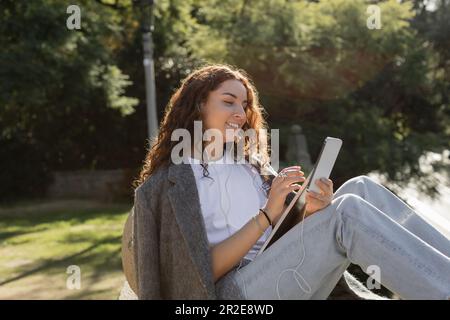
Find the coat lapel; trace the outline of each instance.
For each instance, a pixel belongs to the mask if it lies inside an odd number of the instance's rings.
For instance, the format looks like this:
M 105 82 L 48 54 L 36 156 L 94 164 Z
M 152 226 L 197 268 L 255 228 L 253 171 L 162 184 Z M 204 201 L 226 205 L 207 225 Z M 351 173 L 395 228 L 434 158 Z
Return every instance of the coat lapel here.
M 178 225 L 189 250 L 189 253 L 198 270 L 202 284 L 204 287 L 209 298 L 215 298 L 215 289 L 212 272 L 211 263 L 211 255 L 205 227 L 200 205 L 198 192 L 194 175 L 190 164 L 179 164 L 177 165 L 172 163 L 169 167 L 168 179 L 174 183 L 168 190 L 169 200 L 171 202 Z

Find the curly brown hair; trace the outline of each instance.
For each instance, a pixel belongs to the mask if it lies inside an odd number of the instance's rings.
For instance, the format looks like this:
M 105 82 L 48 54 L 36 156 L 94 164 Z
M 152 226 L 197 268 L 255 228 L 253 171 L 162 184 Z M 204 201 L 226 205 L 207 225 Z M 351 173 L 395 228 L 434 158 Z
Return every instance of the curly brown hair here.
M 190 133 L 192 138 L 194 130 L 194 121 L 199 120 L 203 120 L 203 116 L 201 112 L 200 105 L 206 101 L 210 92 L 216 90 L 224 81 L 234 79 L 240 81 L 245 87 L 247 91 L 247 100 L 248 102 L 246 110 L 247 121 L 242 128 L 244 131 L 248 129 L 254 129 L 259 142 L 260 129 L 267 129 L 267 124 L 263 116 L 265 110 L 260 104 L 257 92 L 252 82 L 244 70 L 236 68 L 232 66 L 223 64 L 213 64 L 204 66 L 190 73 L 181 83 L 181 85 L 171 97 L 169 102 L 166 106 L 163 119 L 161 123 L 158 136 L 150 141 L 150 147 L 147 153 L 142 170 L 134 184 L 136 188 L 140 185 L 159 168 L 170 164 L 171 154 L 171 150 L 179 141 L 171 141 L 172 132 L 176 129 L 181 128 L 187 129 Z M 248 161 L 254 148 L 250 148 L 248 137 L 245 137 L 244 146 L 244 157 Z M 260 149 L 258 152 L 264 163 L 269 161 L 268 149 Z M 260 165 L 251 163 L 261 173 Z M 263 178 L 264 182 L 269 179 Z

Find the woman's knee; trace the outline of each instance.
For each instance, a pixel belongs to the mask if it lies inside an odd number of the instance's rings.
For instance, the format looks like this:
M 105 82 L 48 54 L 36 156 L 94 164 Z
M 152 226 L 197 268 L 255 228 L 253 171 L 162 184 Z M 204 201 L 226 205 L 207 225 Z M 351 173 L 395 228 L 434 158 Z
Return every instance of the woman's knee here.
M 365 184 L 371 184 L 376 182 L 373 179 L 366 175 L 358 175 L 360 176 L 356 176 L 348 180 L 350 182 L 356 184 L 364 185 Z
M 366 212 L 366 211 L 362 209 L 366 203 L 364 199 L 361 196 L 351 193 L 340 196 L 334 200 L 338 203 L 337 210 L 343 216 L 354 216 L 358 217 Z
M 374 181 L 368 177 L 364 175 L 359 175 L 361 176 L 356 176 L 348 180 L 336 191 L 335 196 L 338 197 L 344 194 L 350 193 L 358 195 L 362 197 L 366 196 L 365 195 L 366 186 Z

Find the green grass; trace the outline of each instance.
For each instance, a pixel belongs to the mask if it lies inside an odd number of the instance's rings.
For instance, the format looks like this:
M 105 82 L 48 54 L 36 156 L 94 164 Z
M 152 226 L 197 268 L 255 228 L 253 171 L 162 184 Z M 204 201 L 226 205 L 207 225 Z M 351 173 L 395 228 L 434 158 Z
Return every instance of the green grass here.
M 48 203 L 44 202 L 0 209 L 0 299 L 117 299 L 124 280 L 122 271 L 120 251 L 122 230 L 131 204 L 113 204 L 108 205 L 79 201 L 63 201 Z M 66 282 L 69 275 L 65 272 L 70 265 L 78 265 L 81 270 L 81 289 L 73 290 L 67 289 Z

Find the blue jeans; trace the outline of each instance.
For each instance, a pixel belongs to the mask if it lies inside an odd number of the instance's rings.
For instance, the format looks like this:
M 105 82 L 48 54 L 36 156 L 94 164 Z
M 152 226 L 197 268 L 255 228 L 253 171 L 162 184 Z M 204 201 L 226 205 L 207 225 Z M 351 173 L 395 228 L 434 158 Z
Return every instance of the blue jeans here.
M 298 224 L 252 261 L 232 271 L 236 281 L 243 291 L 247 299 L 326 299 L 329 295 L 350 263 L 356 264 L 390 290 L 403 299 L 450 299 L 450 240 L 425 221 L 411 208 L 386 188 L 365 176 L 359 176 L 349 180 L 336 191 L 330 205 L 308 217 Z

